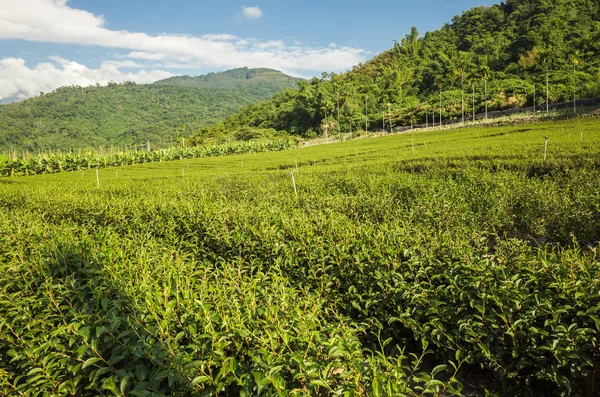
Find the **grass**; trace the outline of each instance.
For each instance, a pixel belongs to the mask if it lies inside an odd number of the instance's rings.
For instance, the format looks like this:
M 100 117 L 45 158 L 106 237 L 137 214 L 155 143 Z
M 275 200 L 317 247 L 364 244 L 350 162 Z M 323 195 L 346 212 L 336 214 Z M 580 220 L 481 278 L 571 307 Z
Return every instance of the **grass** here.
M 526 125 L 409 133 L 277 152 L 196 159 L 100 169 L 97 187 L 95 169 L 0 180 L 0 395 L 60 394 L 91 395 L 437 395 L 470 393 L 525 395 L 592 394 L 599 360 L 600 300 L 600 246 L 600 121 L 593 118 Z M 298 195 L 294 194 L 290 171 L 294 172 Z M 548 140 L 547 158 L 544 162 L 545 136 Z M 471 385 L 474 371 L 481 376 Z

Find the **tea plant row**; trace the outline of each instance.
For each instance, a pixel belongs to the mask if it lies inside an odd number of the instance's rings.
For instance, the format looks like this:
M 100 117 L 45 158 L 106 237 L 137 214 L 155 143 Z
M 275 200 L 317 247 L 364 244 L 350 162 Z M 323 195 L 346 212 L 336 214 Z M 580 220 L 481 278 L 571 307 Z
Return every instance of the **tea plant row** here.
M 105 178 L 101 187 L 75 173 L 3 180 L 0 192 L 0 395 L 112 395 L 156 396 L 419 395 L 477 394 L 504 395 L 592 395 L 600 359 L 600 135 L 592 133 L 598 121 L 583 128 L 587 139 L 573 141 L 557 126 L 542 125 L 526 131 L 490 129 L 454 131 L 444 135 L 409 135 L 250 156 L 193 160 L 185 179 L 177 176 L 178 163 L 156 165 L 152 170 L 124 167 L 118 179 Z M 539 159 L 544 136 L 550 128 L 551 153 L 546 161 Z M 297 195 L 293 191 L 289 170 L 294 170 Z

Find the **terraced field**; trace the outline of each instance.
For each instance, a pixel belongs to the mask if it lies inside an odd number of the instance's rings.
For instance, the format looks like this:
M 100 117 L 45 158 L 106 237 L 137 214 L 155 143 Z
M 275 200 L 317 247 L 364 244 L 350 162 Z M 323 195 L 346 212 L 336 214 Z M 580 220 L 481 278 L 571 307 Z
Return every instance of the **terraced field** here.
M 154 396 L 421 395 L 475 394 L 504 395 L 593 395 L 600 358 L 600 120 L 593 118 L 531 125 L 411 133 L 275 152 L 215 157 L 99 169 L 54 174 L 0 179 L 0 395 Z

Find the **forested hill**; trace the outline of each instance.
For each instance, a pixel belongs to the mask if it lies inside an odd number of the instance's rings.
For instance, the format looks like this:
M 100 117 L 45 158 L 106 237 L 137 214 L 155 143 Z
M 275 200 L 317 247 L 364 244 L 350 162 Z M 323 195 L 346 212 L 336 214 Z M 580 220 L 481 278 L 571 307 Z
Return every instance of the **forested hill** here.
M 443 120 L 458 117 L 468 119 L 473 111 L 484 112 L 486 102 L 490 110 L 526 106 L 545 104 L 547 77 L 549 102 L 573 100 L 573 96 L 588 97 L 600 95 L 600 15 L 598 2 L 589 0 L 508 0 L 500 4 L 468 10 L 438 30 L 420 35 L 415 28 L 389 50 L 343 74 L 323 74 L 323 78 L 301 83 L 297 90 L 287 90 L 278 94 L 273 100 L 253 105 L 213 128 L 201 131 L 198 139 L 242 129 L 271 128 L 305 136 L 337 131 L 338 111 L 341 131 L 364 128 L 366 117 L 371 128 L 381 128 L 384 111 L 386 115 L 386 127 L 421 122 L 434 117 L 439 123 L 440 106 Z
M 83 87 L 62 87 L 53 92 L 20 102 L 0 106 L 0 150 L 13 149 L 21 150 L 72 149 L 106 146 L 131 146 L 140 145 L 150 141 L 153 146 L 165 146 L 180 142 L 180 136 L 190 136 L 200 128 L 212 125 L 252 103 L 269 99 L 282 88 L 295 86 L 299 80 L 270 69 L 248 69 L 244 68 L 196 77 L 176 77 L 149 85 L 130 83 Z
M 154 85 L 177 85 L 191 87 L 218 88 L 224 88 L 253 87 L 274 93 L 278 91 L 283 87 L 294 87 L 301 79 L 289 76 L 277 70 L 262 68 L 250 69 L 245 67 L 193 77 L 189 76 L 177 76 L 155 82 Z

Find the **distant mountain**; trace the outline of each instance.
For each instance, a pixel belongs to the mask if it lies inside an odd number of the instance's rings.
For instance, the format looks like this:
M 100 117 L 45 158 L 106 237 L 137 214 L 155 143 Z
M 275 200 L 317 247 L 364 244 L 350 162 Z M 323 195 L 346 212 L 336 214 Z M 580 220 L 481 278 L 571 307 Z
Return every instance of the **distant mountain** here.
M 250 104 L 269 99 L 277 92 L 286 87 L 294 87 L 299 80 L 274 70 L 242 68 L 224 72 L 195 77 L 183 76 L 170 78 L 153 84 L 124 83 L 105 86 L 73 87 L 62 87 L 51 93 L 15 103 L 0 105 L 0 150 L 15 149 L 39 150 L 52 149 L 67 150 L 103 146 L 140 146 L 150 140 L 152 146 L 165 146 L 179 142 L 180 136 L 189 136 L 199 129 L 212 125 Z
M 234 88 L 242 86 L 263 86 L 267 89 L 272 86 L 274 93 L 285 87 L 295 87 L 302 79 L 291 77 L 277 70 L 262 68 L 251 69 L 243 67 L 222 72 L 212 73 L 195 77 L 187 76 L 176 76 L 155 82 L 154 85 L 174 85 L 190 87 L 215 88 Z
M 21 101 L 27 99 L 25 96 L 20 95 L 17 95 L 13 96 L 0 99 L 0 105 L 12 103 L 19 101 Z

